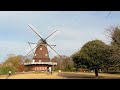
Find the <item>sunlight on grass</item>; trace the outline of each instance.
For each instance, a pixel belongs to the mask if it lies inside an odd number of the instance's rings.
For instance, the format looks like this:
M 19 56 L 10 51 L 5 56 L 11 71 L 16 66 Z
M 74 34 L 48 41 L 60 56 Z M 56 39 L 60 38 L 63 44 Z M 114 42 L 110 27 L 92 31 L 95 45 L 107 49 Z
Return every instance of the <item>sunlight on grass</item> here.
M 113 74 L 99 73 L 99 77 L 95 78 L 95 77 L 94 73 L 80 72 L 61 72 L 58 76 L 58 72 L 55 72 L 51 75 L 46 74 L 48 73 L 30 73 L 16 74 L 12 75 L 8 77 L 8 75 L 0 75 L 0 79 L 120 79 L 120 75 L 118 74 Z

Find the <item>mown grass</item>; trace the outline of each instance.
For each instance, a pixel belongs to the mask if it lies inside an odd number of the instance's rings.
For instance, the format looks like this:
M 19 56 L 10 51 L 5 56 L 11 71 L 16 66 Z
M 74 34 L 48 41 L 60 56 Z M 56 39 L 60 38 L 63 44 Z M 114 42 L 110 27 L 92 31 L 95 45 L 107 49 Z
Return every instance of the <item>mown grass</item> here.
M 58 76 L 58 73 L 56 72 L 51 75 L 46 73 L 34 73 L 30 72 L 32 73 L 22 73 L 14 74 L 10 76 L 6 75 L 0 75 L 0 79 L 64 79 L 64 77 Z
M 58 75 L 65 77 L 69 79 L 71 78 L 75 79 L 73 78 L 78 79 L 120 79 L 120 74 L 113 74 L 103 73 L 99 73 L 99 76 L 97 77 L 95 77 L 95 73 L 93 72 L 62 72 Z
M 53 72 L 53 74 L 52 75 L 45 73 L 35 73 L 29 72 L 31 73 L 20 73 L 14 74 L 10 76 L 6 75 L 0 75 L 0 79 L 120 79 L 120 75 L 118 74 L 111 74 L 103 73 L 99 73 L 99 76 L 97 77 L 95 77 L 94 71 L 93 73 L 91 72 L 62 72 L 58 74 L 58 72 Z

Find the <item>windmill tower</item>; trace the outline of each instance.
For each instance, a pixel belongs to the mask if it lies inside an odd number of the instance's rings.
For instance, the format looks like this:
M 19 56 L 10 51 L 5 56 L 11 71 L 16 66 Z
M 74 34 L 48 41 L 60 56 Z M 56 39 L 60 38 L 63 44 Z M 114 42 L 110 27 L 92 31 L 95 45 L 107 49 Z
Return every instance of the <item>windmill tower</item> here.
M 54 34 L 57 30 L 55 31 L 44 39 L 44 37 L 43 39 L 40 35 L 35 29 L 32 25 L 28 25 L 37 35 L 38 37 L 39 35 L 40 39 L 37 43 L 32 43 L 28 42 L 31 48 L 31 50 L 27 55 L 32 52 L 33 52 L 34 55 L 33 58 L 32 62 L 26 63 L 23 64 L 31 69 L 29 70 L 36 71 L 46 71 L 48 67 L 51 67 L 57 65 L 57 63 L 56 62 L 52 62 L 50 61 L 49 52 L 47 46 L 51 48 L 56 54 L 60 56 L 55 50 L 54 47 L 57 45 L 51 45 L 47 43 L 47 39 Z M 33 50 L 30 44 L 37 44 L 36 47 L 33 48 Z M 35 53 L 34 51 L 35 48 Z

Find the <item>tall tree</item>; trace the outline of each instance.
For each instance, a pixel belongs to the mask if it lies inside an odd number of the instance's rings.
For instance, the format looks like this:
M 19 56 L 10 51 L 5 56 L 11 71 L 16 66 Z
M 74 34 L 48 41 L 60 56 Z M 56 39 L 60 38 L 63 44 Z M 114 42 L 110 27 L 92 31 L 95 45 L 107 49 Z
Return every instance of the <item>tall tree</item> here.
M 15 68 L 15 71 L 21 71 L 25 69 L 24 64 L 23 66 L 24 63 L 23 56 L 19 55 L 18 56 L 14 55 L 11 56 L 11 54 L 4 63 L 3 61 L 3 66 L 10 66 Z
M 99 40 L 93 40 L 88 42 L 84 45 L 83 46 L 80 51 L 78 51 L 75 55 L 71 56 L 73 57 L 73 61 L 77 64 L 77 67 L 81 67 L 79 66 L 84 65 L 88 67 L 86 68 L 93 69 L 95 70 L 95 76 L 98 76 L 98 69 L 99 69 L 105 66 L 106 65 L 102 62 L 106 62 L 105 61 L 109 63 L 108 55 L 106 53 L 107 50 L 106 49 L 107 45 L 103 42 Z
M 120 27 L 118 26 L 114 26 L 116 27 L 111 27 L 107 29 L 107 33 L 109 33 L 107 35 L 109 36 L 111 40 L 111 44 L 112 54 L 110 57 L 110 58 L 112 62 L 112 66 L 116 67 L 114 68 L 119 67 L 120 69 L 120 57 L 119 59 L 120 53 Z
M 57 62 L 57 66 L 54 68 L 58 70 L 59 69 L 66 71 L 72 71 L 73 69 L 73 62 L 71 58 L 67 56 L 63 55 L 61 55 L 61 57 L 56 56 L 51 59 L 52 62 Z
M 120 28 L 118 26 L 116 27 L 112 30 L 111 36 L 112 40 L 111 44 L 115 46 L 116 44 L 119 48 L 120 46 Z
M 111 40 L 111 45 L 114 46 L 120 47 L 120 27 L 119 26 L 115 26 L 115 27 L 112 26 L 110 27 L 106 30 L 107 38 L 108 36 Z
M 63 59 L 63 64 L 62 62 L 63 68 L 63 70 L 66 71 L 73 71 L 74 66 L 73 68 L 73 62 L 71 58 L 69 57 L 67 57 Z

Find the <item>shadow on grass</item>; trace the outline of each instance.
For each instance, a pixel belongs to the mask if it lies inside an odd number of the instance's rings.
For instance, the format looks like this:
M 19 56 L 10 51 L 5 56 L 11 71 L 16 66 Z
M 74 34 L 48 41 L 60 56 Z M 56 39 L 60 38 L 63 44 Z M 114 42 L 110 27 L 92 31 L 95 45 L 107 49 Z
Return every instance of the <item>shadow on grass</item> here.
M 12 75 L 6 75 L 6 78 L 4 79 L 10 79 L 8 78 Z
M 71 73 L 73 74 L 67 73 L 60 73 L 57 75 L 68 78 L 69 79 L 73 79 L 71 78 L 76 79 L 83 79 L 81 78 L 86 79 L 95 79 L 96 77 L 94 75 L 87 75 L 79 74 L 75 74 Z M 100 77 L 97 77 L 97 79 L 98 78 Z
M 117 78 L 110 77 L 100 76 L 96 77 L 93 75 L 80 74 L 68 73 L 67 73 L 62 72 L 58 74 L 59 76 L 66 77 L 68 79 L 119 79 Z

